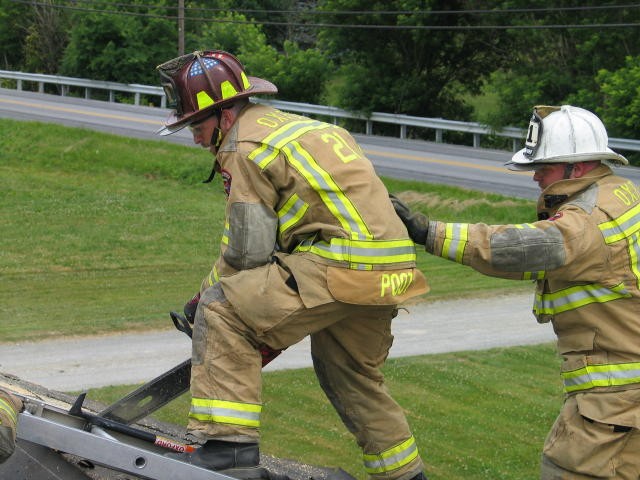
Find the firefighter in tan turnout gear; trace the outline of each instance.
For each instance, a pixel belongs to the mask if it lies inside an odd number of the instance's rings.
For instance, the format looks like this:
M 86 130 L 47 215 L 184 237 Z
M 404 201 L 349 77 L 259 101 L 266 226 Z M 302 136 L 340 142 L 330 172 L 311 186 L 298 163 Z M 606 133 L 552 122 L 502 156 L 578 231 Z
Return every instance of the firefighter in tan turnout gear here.
M 403 202 L 394 200 L 395 207 L 416 242 L 425 245 L 427 252 L 470 266 L 484 274 L 512 279 L 537 280 L 533 312 L 539 323 L 552 322 L 557 338 L 557 349 L 563 360 L 561 373 L 566 394 L 564 405 L 545 442 L 541 465 L 541 479 L 640 479 L 640 241 L 640 192 L 632 182 L 613 174 L 610 165 L 627 165 L 627 160 L 607 147 L 608 137 L 604 125 L 592 112 L 576 107 L 535 107 L 530 124 L 525 148 L 514 155 L 508 167 L 514 170 L 531 170 L 542 191 L 538 203 L 538 221 L 516 225 L 494 225 L 438 222 L 418 213 L 412 214 Z
M 22 403 L 20 399 L 0 388 L 0 463 L 3 463 L 14 453 L 15 447 L 18 413 L 22 410 Z
M 310 335 L 313 364 L 321 387 L 362 449 L 365 470 L 371 477 L 396 480 L 423 479 L 421 458 L 401 407 L 391 398 L 384 385 L 380 369 L 392 343 L 390 327 L 399 303 L 428 290 L 425 278 L 415 266 L 415 247 L 371 164 L 349 133 L 336 126 L 249 102 L 249 95 L 277 93 L 276 87 L 268 81 L 248 76 L 236 57 L 221 51 L 204 51 L 182 56 L 158 66 L 167 97 L 175 102 L 175 110 L 160 133 L 165 135 L 189 126 L 195 142 L 215 155 L 213 174 L 222 177 L 227 199 L 220 255 L 201 287 L 194 323 L 189 431 L 201 448 L 180 458 L 207 468 L 247 477 L 259 462 L 258 446 L 261 408 L 261 368 L 265 356 L 270 357 Z

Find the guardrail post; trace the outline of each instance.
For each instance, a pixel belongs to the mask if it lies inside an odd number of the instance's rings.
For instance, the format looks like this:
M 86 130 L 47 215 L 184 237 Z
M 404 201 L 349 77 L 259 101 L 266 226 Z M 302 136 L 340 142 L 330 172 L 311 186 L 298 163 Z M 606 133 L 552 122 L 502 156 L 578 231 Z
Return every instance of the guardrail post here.
M 442 129 L 436 129 L 436 143 L 443 143 L 443 133 Z
M 140 93 L 138 92 L 137 91 L 134 95 L 134 103 L 136 106 L 140 105 Z
M 22 89 L 22 81 L 23 80 L 19 79 L 17 81 L 17 90 L 21 91 Z
M 400 139 L 406 139 L 406 125 L 401 125 L 400 128 Z
M 109 102 L 114 102 L 115 100 L 114 92 L 113 90 L 109 90 Z
M 373 133 L 373 124 L 371 120 L 367 120 L 366 123 L 366 127 L 365 132 L 366 130 L 366 135 L 372 135 Z
M 480 134 L 476 133 L 474 134 L 473 135 L 473 144 L 474 148 L 479 148 L 480 146 Z
M 38 82 L 38 92 L 40 93 L 44 93 L 44 82 Z

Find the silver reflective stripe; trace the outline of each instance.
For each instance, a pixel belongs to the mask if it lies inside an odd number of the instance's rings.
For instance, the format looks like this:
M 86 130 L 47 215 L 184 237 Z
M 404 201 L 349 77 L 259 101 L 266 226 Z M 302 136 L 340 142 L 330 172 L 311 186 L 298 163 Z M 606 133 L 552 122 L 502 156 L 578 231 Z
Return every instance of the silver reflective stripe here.
M 588 365 L 577 370 L 562 373 L 566 393 L 576 391 L 585 390 L 597 387 L 621 386 L 633 383 L 640 383 L 640 363 L 636 362 L 635 363 L 619 364 Z
M 613 300 L 631 297 L 630 293 L 621 285 L 609 289 L 599 285 L 591 284 L 571 287 L 554 293 L 537 294 L 534 306 L 534 312 L 537 314 L 548 314 L 552 315 L 575 309 L 593 303 L 604 303 Z
M 370 475 L 389 472 L 395 470 L 411 463 L 414 459 L 418 457 L 418 450 L 413 435 L 409 439 L 402 443 L 378 454 L 364 454 L 363 459 L 365 470 Z

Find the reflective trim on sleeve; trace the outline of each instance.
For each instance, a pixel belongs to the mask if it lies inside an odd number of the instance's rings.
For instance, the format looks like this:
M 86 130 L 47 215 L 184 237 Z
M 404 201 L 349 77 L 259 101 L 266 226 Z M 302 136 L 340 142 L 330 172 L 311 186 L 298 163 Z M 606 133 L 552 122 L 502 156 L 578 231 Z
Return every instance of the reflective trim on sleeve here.
M 546 272 L 544 271 L 537 271 L 535 272 L 523 272 L 523 276 L 522 279 L 525 280 L 540 280 L 544 279 Z
M 579 369 L 562 373 L 564 384 L 564 388 L 567 393 L 590 389 L 596 387 L 604 387 L 621 386 L 636 383 L 640 383 L 640 362 L 632 362 L 634 363 L 588 365 Z
M 310 206 L 303 201 L 302 201 L 296 193 L 287 200 L 281 209 L 277 212 L 279 220 L 279 233 L 282 235 L 287 230 L 298 223 Z
M 626 289 L 622 283 L 610 289 L 596 284 L 574 286 L 552 293 L 537 293 L 535 298 L 533 311 L 537 315 L 553 315 L 576 309 L 589 304 L 596 303 L 603 303 L 614 300 L 631 297 L 631 295 Z
M 463 223 L 447 223 L 445 226 L 445 237 L 441 253 L 441 257 L 454 261 L 458 263 L 462 263 L 465 248 L 467 244 L 469 224 Z
M 214 284 L 219 282 L 219 275 L 216 266 L 214 265 L 207 279 L 208 281 L 209 286 L 213 286 Z
M 225 245 L 229 245 L 230 225 L 228 221 L 226 221 L 224 227 L 223 233 L 221 239 L 221 243 Z
M 363 460 L 366 473 L 370 475 L 390 472 L 398 469 L 411 463 L 414 459 L 418 457 L 418 451 L 415 439 L 412 435 L 409 439 L 391 448 L 377 454 L 363 454 Z
M 260 415 L 262 406 L 258 404 L 252 404 L 220 400 L 197 398 L 192 398 L 189 417 L 203 422 L 228 424 L 255 428 L 259 428 L 260 424 Z

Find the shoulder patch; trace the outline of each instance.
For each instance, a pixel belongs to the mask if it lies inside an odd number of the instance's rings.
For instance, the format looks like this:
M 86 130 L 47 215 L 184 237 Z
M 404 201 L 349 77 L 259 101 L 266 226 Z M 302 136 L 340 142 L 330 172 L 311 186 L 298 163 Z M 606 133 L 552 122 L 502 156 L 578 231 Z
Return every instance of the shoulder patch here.
M 224 191 L 226 196 L 229 197 L 230 194 L 232 177 L 230 173 L 227 170 L 223 169 L 221 170 L 221 174 L 223 181 Z
M 563 216 L 563 212 L 561 211 L 559 212 L 558 212 L 549 218 L 548 221 L 555 221 L 559 219 Z

